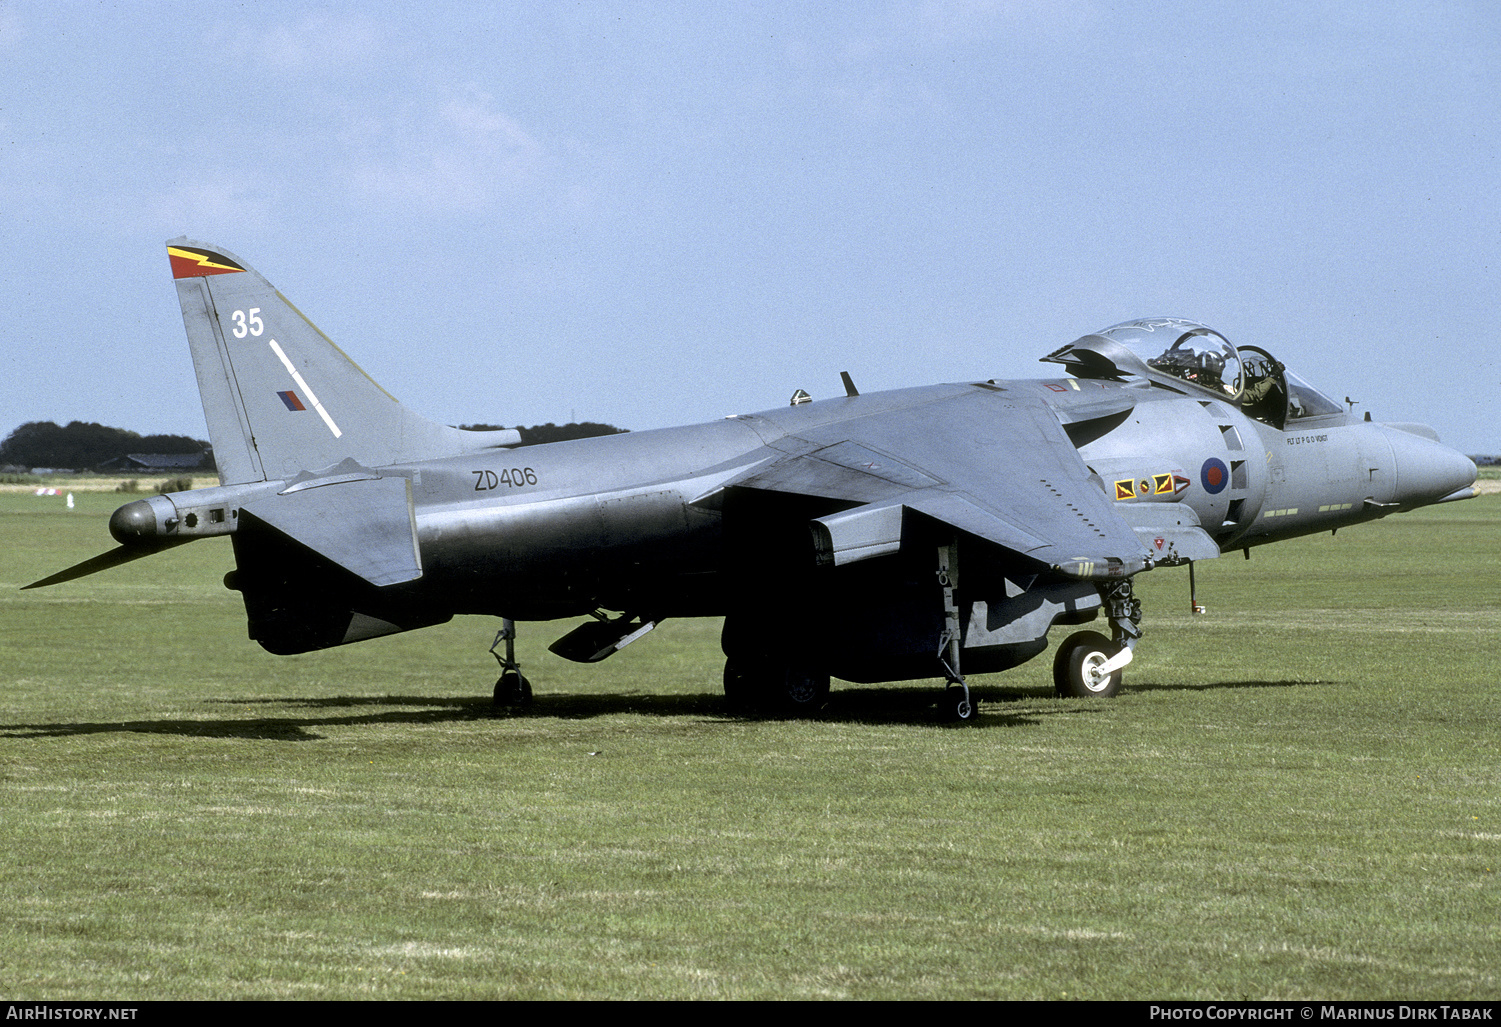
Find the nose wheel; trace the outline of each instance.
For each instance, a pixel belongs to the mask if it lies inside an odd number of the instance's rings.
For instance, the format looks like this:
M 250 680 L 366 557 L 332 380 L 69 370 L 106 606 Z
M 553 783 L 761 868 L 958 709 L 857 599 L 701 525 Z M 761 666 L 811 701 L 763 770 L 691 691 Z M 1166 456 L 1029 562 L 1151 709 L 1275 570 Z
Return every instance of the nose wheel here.
M 514 644 L 516 633 L 514 620 L 503 618 L 503 624 L 489 650 L 496 658 L 501 667 L 501 674 L 495 685 L 492 704 L 497 707 L 524 707 L 532 701 L 532 690 L 529 681 L 522 675 L 519 664 L 515 658 Z M 504 656 L 496 650 L 504 642 Z
M 1122 674 L 1119 669 L 1107 670 L 1108 661 L 1120 652 L 1120 648 L 1099 632 L 1083 631 L 1069 636 L 1057 650 L 1053 667 L 1055 691 L 1060 698 L 1107 698 L 1116 695 L 1122 684 Z

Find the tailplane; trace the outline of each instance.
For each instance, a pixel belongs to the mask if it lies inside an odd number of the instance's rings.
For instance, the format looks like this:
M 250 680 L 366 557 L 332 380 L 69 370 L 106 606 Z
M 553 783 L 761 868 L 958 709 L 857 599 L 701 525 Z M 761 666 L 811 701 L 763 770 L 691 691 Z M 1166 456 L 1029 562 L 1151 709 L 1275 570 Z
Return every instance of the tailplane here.
M 366 468 L 519 444 L 516 431 L 474 433 L 434 423 L 406 409 L 363 371 L 261 275 L 224 250 L 181 239 L 168 242 L 168 251 L 222 484 L 284 479 L 300 472 L 327 468 L 351 458 Z

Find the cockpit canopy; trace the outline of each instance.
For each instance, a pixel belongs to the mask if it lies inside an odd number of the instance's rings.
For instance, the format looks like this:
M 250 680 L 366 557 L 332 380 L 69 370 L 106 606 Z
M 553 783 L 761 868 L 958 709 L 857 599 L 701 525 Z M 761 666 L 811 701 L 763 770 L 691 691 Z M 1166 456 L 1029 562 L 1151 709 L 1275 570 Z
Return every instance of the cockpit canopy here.
M 1137 353 L 1150 368 L 1213 391 L 1223 392 L 1229 399 L 1238 399 L 1244 385 L 1240 359 L 1235 348 L 1225 338 L 1206 326 L 1180 322 L 1168 325 L 1159 320 L 1130 323 L 1105 330 L 1099 334 L 1123 343 Z
M 1288 420 L 1342 414 L 1342 407 L 1290 372 L 1268 352 L 1253 346 L 1234 347 L 1225 337 L 1203 324 L 1175 318 L 1156 318 L 1126 322 L 1086 336 L 1041 359 L 1067 365 L 1071 374 L 1083 378 L 1120 378 L 1133 375 L 1155 380 L 1174 379 L 1241 406 L 1246 414 L 1281 429 Z

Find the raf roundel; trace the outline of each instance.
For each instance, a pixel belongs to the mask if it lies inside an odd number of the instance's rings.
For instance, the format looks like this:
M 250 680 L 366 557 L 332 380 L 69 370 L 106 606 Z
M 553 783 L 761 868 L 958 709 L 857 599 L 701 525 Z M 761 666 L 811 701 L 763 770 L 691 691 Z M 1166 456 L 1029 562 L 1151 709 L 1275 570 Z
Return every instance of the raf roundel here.
M 1208 494 L 1217 494 L 1224 490 L 1229 482 L 1230 477 L 1229 470 L 1224 462 L 1215 457 L 1211 457 L 1205 461 L 1201 468 L 1200 477 L 1201 484 Z

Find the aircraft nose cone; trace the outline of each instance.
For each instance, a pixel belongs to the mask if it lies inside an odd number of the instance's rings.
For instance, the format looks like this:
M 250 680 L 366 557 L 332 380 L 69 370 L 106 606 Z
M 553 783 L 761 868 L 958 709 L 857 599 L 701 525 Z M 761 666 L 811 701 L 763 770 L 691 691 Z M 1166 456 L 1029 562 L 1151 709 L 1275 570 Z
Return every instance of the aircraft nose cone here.
M 1405 506 L 1436 502 L 1474 483 L 1478 475 L 1476 464 L 1466 456 L 1435 441 L 1394 428 L 1387 437 L 1392 447 L 1396 467 L 1397 501 Z

